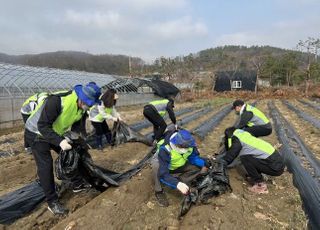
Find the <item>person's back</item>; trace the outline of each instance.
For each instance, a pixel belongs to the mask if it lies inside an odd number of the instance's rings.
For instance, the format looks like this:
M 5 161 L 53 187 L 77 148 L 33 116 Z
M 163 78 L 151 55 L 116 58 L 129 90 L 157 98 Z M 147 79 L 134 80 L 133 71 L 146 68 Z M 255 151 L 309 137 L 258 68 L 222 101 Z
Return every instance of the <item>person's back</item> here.
M 225 130 L 225 137 L 227 141 L 226 153 L 221 159 L 221 163 L 227 165 L 231 164 L 239 155 L 240 160 L 242 164 L 246 170 L 248 176 L 253 180 L 254 184 L 249 190 L 256 193 L 268 193 L 267 187 L 263 180 L 261 173 L 274 176 L 278 176 L 282 174 L 284 170 L 284 163 L 282 158 L 278 151 L 269 143 L 259 138 L 255 137 L 248 132 L 243 130 L 231 127 Z
M 164 115 L 165 116 L 167 112 L 172 122 L 175 126 L 177 129 L 175 113 L 174 113 L 173 107 L 174 109 L 174 102 L 172 98 L 164 98 L 166 99 L 161 99 L 152 101 L 148 103 L 148 104 L 144 106 L 143 113 L 144 117 L 148 120 L 153 124 L 153 128 L 154 136 L 153 134 L 154 144 L 162 138 L 165 131 L 167 127 L 167 125 L 164 119 Z
M 269 120 L 264 113 L 252 105 L 246 104 L 241 100 L 237 100 L 233 102 L 233 110 L 234 108 L 236 114 L 240 116 L 238 123 L 235 126 L 235 128 L 246 130 L 256 137 L 265 136 L 270 135 L 272 132 L 272 126 Z

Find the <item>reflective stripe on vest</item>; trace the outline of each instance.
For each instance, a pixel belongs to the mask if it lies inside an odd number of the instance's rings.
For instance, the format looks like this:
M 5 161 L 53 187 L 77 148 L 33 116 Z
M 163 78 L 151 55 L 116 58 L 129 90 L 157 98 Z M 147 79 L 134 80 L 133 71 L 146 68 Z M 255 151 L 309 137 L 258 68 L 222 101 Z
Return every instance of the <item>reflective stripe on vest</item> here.
M 99 111 L 98 105 L 94 105 L 94 106 L 90 108 L 89 115 L 89 119 L 96 122 L 103 122 L 105 119 L 101 113 Z M 112 115 L 113 109 L 114 108 L 105 108 L 104 110 L 106 114 Z
M 78 108 L 78 104 L 77 102 L 78 98 L 74 90 L 72 93 L 60 97 L 61 99 L 61 112 L 60 114 L 54 122 L 52 126 L 53 130 L 59 135 L 61 136 L 65 134 L 71 127 L 73 124 L 81 119 L 84 113 L 84 111 Z M 29 118 L 26 123 L 26 128 L 32 132 L 39 134 L 40 134 L 37 124 L 39 120 L 41 113 L 42 112 L 45 105 L 46 100 L 43 100 L 31 114 Z
M 185 165 L 187 161 L 189 156 L 192 154 L 193 150 L 193 148 L 192 147 L 188 148 L 188 150 L 186 153 L 182 154 L 181 154 L 177 151 L 171 148 L 168 144 L 163 147 L 170 153 L 171 158 L 169 168 L 169 170 L 174 170 Z
M 241 151 L 240 151 L 239 155 L 254 155 L 256 158 L 265 159 L 267 158 L 275 152 L 275 150 L 272 145 L 265 141 L 259 138 L 253 137 L 250 133 L 240 129 L 236 129 L 233 134 L 233 135 L 237 137 L 241 143 L 242 147 Z
M 228 138 L 228 146 L 229 150 L 232 145 L 232 138 Z
M 21 108 L 21 113 L 26 115 L 30 115 L 35 109 L 38 104 L 45 99 L 48 95 L 46 92 L 41 92 L 43 93 L 38 93 L 34 95 L 33 95 L 26 100 L 23 104 Z
M 149 104 L 153 105 L 156 109 L 160 115 L 160 116 L 164 117 L 162 116 L 165 116 L 167 110 L 165 109 L 167 109 L 167 105 L 169 101 L 168 99 L 161 99 L 163 100 L 158 100 L 150 102 Z
M 247 125 L 250 127 L 260 125 L 264 125 L 268 123 L 269 123 L 269 121 L 265 114 L 258 109 L 248 104 L 246 106 L 246 110 L 251 112 L 253 113 L 253 117 L 252 118 L 248 123 Z

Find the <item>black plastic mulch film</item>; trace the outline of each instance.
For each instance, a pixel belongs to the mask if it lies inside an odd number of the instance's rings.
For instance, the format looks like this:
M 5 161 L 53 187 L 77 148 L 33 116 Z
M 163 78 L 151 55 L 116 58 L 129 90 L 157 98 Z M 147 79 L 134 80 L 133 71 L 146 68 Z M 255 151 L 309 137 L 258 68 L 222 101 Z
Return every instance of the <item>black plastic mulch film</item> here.
M 215 161 L 212 164 L 207 174 L 198 176 L 191 182 L 192 186 L 191 192 L 186 196 L 182 200 L 180 209 L 179 218 L 185 215 L 190 209 L 193 204 L 201 203 L 202 204 L 207 204 L 209 199 L 213 197 L 216 197 L 228 191 L 232 191 L 229 180 L 229 178 L 226 167 L 222 164 Z
M 38 182 L 35 181 L 19 189 L 4 195 L 0 197 L 0 224 L 9 224 L 13 222 L 17 219 L 23 217 L 27 213 L 33 210 L 39 204 L 45 200 L 45 196 L 42 188 Z
M 301 198 L 303 202 L 303 206 L 306 214 L 309 220 L 309 227 L 312 229 L 319 229 L 320 223 L 320 184 L 318 179 L 311 175 L 309 171 L 302 166 L 302 162 L 290 146 L 290 139 L 295 139 L 297 143 L 301 142 L 297 136 L 293 133 L 288 132 L 284 127 L 290 127 L 290 124 L 283 119 L 280 114 L 277 108 L 270 101 L 268 104 L 271 116 L 273 120 L 275 129 L 278 137 L 281 143 L 283 144 L 280 152 L 284 159 L 287 167 L 289 171 L 293 176 L 293 181 L 294 185 L 298 188 Z M 308 148 L 301 148 L 302 152 Z M 305 152 L 306 156 L 311 153 Z M 315 165 L 316 169 L 314 170 L 320 171 Z M 312 163 L 313 165 L 316 163 Z
M 222 109 L 222 110 L 215 114 L 207 120 L 193 130 L 193 132 L 203 140 L 205 137 L 213 128 L 214 127 L 222 121 L 222 119 L 230 113 L 232 108 L 231 106 L 226 106 L 226 107 Z
M 232 106 L 227 106 L 221 110 L 217 113 L 213 115 L 209 119 L 205 121 L 193 130 L 193 133 L 200 137 L 201 140 L 203 140 L 207 134 L 223 120 L 223 118 L 227 116 L 232 110 Z M 254 106 L 256 105 L 257 101 L 254 102 L 249 104 Z
M 287 101 L 282 101 L 288 108 L 296 113 L 297 113 L 298 116 L 305 120 L 309 122 L 317 128 L 320 129 L 320 120 L 302 111 Z
M 115 122 L 113 128 L 111 132 L 112 134 L 112 138 L 111 145 L 116 146 L 123 143 L 130 142 L 138 142 L 143 143 L 149 146 L 152 146 L 152 141 L 150 140 L 146 137 L 138 132 L 135 131 L 131 129 L 128 125 L 121 121 L 119 122 Z
M 306 101 L 302 100 L 298 100 L 299 102 L 303 104 L 316 110 L 320 111 L 320 105 L 316 104 L 317 103 L 313 103 Z

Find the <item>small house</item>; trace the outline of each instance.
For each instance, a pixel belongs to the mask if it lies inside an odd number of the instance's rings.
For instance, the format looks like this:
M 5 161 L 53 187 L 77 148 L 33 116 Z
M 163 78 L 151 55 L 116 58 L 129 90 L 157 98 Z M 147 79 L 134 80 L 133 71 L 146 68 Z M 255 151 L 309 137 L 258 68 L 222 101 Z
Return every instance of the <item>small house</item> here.
M 225 91 L 240 90 L 245 90 L 254 91 L 256 83 L 257 77 L 256 73 L 252 71 L 220 71 L 222 72 L 217 72 L 215 75 L 216 78 L 214 87 L 214 91 L 221 92 Z

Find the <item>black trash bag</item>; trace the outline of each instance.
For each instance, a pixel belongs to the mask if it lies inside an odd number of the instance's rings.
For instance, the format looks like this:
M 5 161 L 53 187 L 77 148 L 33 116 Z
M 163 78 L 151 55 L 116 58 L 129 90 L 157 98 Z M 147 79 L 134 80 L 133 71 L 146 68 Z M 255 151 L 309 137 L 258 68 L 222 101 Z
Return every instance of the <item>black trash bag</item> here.
M 228 191 L 232 191 L 229 181 L 229 178 L 225 167 L 224 164 L 218 162 L 214 162 L 209 170 L 208 174 L 202 177 L 203 178 L 198 178 L 197 188 L 199 193 L 199 201 L 202 203 L 207 203 L 209 199 L 213 197 L 218 196 Z
M 190 209 L 192 204 L 196 204 L 198 199 L 198 190 L 196 189 L 194 190 L 193 190 L 187 195 L 185 195 L 181 203 L 181 206 L 179 215 L 178 219 L 179 218 L 185 215 Z
M 115 122 L 112 131 L 112 140 L 111 142 L 113 146 L 116 146 L 123 143 L 130 142 L 140 142 L 145 144 L 149 146 L 152 146 L 152 140 L 149 139 L 143 135 L 137 132 L 132 130 L 128 125 L 121 121 L 117 122 Z
M 229 178 L 226 170 L 226 166 L 219 162 L 211 161 L 211 166 L 206 174 L 202 175 L 201 174 L 197 177 L 190 183 L 192 188 L 190 194 L 184 198 L 181 207 L 179 217 L 181 217 L 187 213 L 190 209 L 192 205 L 200 202 L 202 204 L 207 204 L 209 199 L 220 195 L 228 191 L 232 191 L 229 181 Z
M 119 184 L 109 176 L 117 173 L 110 171 L 107 173 L 108 169 L 103 171 L 103 169 L 95 165 L 88 151 L 88 147 L 85 142 L 81 137 L 77 136 L 72 136 L 73 140 L 69 135 L 69 140 L 73 148 L 67 151 L 61 151 L 58 157 L 55 162 L 55 168 L 56 174 L 58 179 L 63 180 L 69 180 L 79 175 L 87 181 L 94 187 L 101 191 L 104 187 L 104 191 L 110 185 L 114 186 L 118 186 Z
M 60 152 L 58 157 L 55 162 L 55 169 L 56 175 L 59 180 L 66 180 L 70 179 L 74 177 L 78 174 L 78 169 L 79 159 L 80 157 L 78 151 L 79 151 L 79 147 L 76 149 L 74 148 L 70 150 L 66 151 L 62 151 Z
M 117 182 L 109 176 L 115 175 L 119 174 L 102 168 L 95 165 L 89 153 L 85 150 L 81 154 L 81 159 L 80 163 L 81 165 L 80 170 L 80 174 L 85 177 L 85 179 L 95 187 L 106 187 L 101 185 L 103 185 L 103 184 L 115 186 L 119 186 L 118 182 Z
M 45 199 L 45 195 L 41 186 L 38 181 L 35 181 L 19 189 L 4 195 L 0 197 L 0 224 L 9 224 L 22 217 L 31 211 L 39 204 Z

